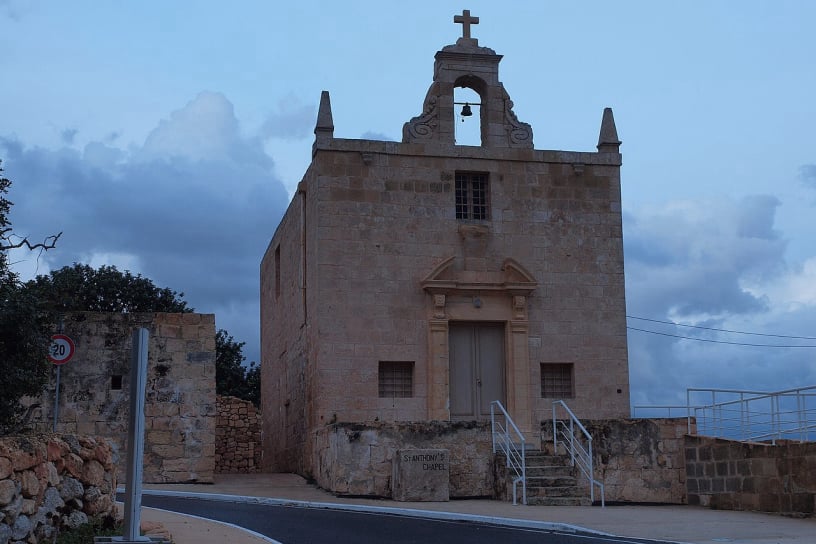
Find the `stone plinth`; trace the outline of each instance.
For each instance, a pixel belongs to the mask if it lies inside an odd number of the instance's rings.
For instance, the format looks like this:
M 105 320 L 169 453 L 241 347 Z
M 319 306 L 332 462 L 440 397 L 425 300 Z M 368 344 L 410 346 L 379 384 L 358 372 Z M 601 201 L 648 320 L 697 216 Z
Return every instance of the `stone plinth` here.
M 392 489 L 393 499 L 399 501 L 449 501 L 449 475 L 450 467 L 448 450 L 442 449 L 411 449 L 409 450 L 399 450 L 393 461 L 393 468 Z

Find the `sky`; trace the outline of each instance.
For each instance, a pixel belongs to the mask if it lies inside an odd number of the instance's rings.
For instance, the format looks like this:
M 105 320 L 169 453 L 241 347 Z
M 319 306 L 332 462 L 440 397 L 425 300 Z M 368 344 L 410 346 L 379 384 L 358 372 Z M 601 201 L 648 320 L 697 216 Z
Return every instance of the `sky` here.
M 769 390 L 816 385 L 816 135 L 815 3 L 808 0 L 659 2 L 558 1 L 382 2 L 159 1 L 121 2 L 38 0 L 0 0 L 0 158 L 11 181 L 12 221 L 17 233 L 37 239 L 63 231 L 57 249 L 38 255 L 14 252 L 15 268 L 24 279 L 76 262 L 117 265 L 180 292 L 197 311 L 216 314 L 216 324 L 244 343 L 248 360 L 259 360 L 259 261 L 309 162 L 320 91 L 330 91 L 336 137 L 400 140 L 403 123 L 419 113 L 432 77 L 434 53 L 462 36 L 452 17 L 466 9 L 481 19 L 471 34 L 503 56 L 499 73 L 520 120 L 532 124 L 535 148 L 594 152 L 603 108 L 612 106 L 623 146 L 622 189 L 631 393 L 633 405 L 684 404 L 688 387 Z

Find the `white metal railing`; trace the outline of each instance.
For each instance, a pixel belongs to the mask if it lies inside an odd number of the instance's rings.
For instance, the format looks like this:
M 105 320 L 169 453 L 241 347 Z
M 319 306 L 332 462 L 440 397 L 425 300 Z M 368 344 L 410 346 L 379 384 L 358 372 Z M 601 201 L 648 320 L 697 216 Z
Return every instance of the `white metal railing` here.
M 563 400 L 553 402 L 553 430 L 554 452 L 558 452 L 559 437 L 571 459 L 572 466 L 578 466 L 590 482 L 590 500 L 595 503 L 595 486 L 599 486 L 601 498 L 601 506 L 605 508 L 604 484 L 594 478 L 592 437 L 583 425 L 577 418 Z M 559 407 L 563 408 L 569 416 L 569 420 L 557 420 L 557 411 Z M 575 431 L 580 431 L 580 435 Z
M 764 441 L 791 440 L 803 442 L 816 441 L 816 385 L 774 392 L 726 389 L 687 388 L 687 405 L 655 406 L 638 405 L 632 407 L 633 417 L 686 417 L 688 422 L 688 433 L 745 441 Z
M 499 400 L 490 402 L 491 423 L 493 450 L 494 454 L 500 451 L 505 455 L 506 465 L 513 473 L 513 504 L 517 505 L 517 484 L 521 482 L 522 492 L 522 504 L 527 505 L 526 477 L 525 438 Z M 497 418 L 496 407 L 501 412 Z
M 689 408 L 689 424 L 691 429 L 692 416 L 696 421 L 697 434 L 727 438 L 745 441 L 761 441 L 794 440 L 803 442 L 816 440 L 816 386 L 805 387 L 773 392 L 739 390 L 691 388 L 687 390 L 687 404 Z

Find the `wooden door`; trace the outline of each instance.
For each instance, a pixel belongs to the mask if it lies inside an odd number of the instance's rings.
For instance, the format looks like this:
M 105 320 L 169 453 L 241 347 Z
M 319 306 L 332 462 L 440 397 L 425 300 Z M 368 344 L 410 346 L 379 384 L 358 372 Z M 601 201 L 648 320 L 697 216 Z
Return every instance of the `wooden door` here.
M 466 420 L 490 418 L 490 403 L 496 399 L 505 404 L 505 388 L 504 371 L 505 363 L 504 336 L 504 324 L 457 323 L 449 325 L 450 375 L 450 411 L 452 419 Z

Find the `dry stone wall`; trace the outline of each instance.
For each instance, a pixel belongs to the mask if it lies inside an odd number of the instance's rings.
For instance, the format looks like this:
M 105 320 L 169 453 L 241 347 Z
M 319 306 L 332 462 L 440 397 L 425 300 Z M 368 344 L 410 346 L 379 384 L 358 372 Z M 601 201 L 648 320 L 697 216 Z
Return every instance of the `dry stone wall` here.
M 813 515 L 816 511 L 816 443 L 780 443 L 775 445 L 764 443 L 746 443 L 708 437 L 688 436 L 685 445 L 685 458 L 689 504 L 707 506 L 716 509 L 761 511 L 799 515 Z
M 115 461 L 124 461 L 128 425 L 132 330 L 144 326 L 150 332 L 145 416 L 144 481 L 148 483 L 177 482 L 212 482 L 214 474 L 216 409 L 215 388 L 215 319 L 213 314 L 178 313 L 136 313 L 130 314 L 79 312 L 64 316 L 64 332 L 76 343 L 76 353 L 71 361 L 62 365 L 57 432 L 104 437 L 110 441 Z M 39 431 L 51 430 L 54 413 L 55 379 L 53 373 L 49 386 L 40 398 L 32 400 L 33 423 Z
M 230 474 L 259 472 L 261 465 L 261 415 L 252 402 L 229 396 L 217 396 L 217 409 L 218 413 L 216 427 L 215 472 Z
M 50 542 L 59 531 L 65 527 L 74 528 L 88 521 L 89 516 L 107 516 L 115 514 L 116 473 L 110 444 L 102 439 L 72 435 L 32 435 L 0 437 L 0 543 L 26 543 Z

